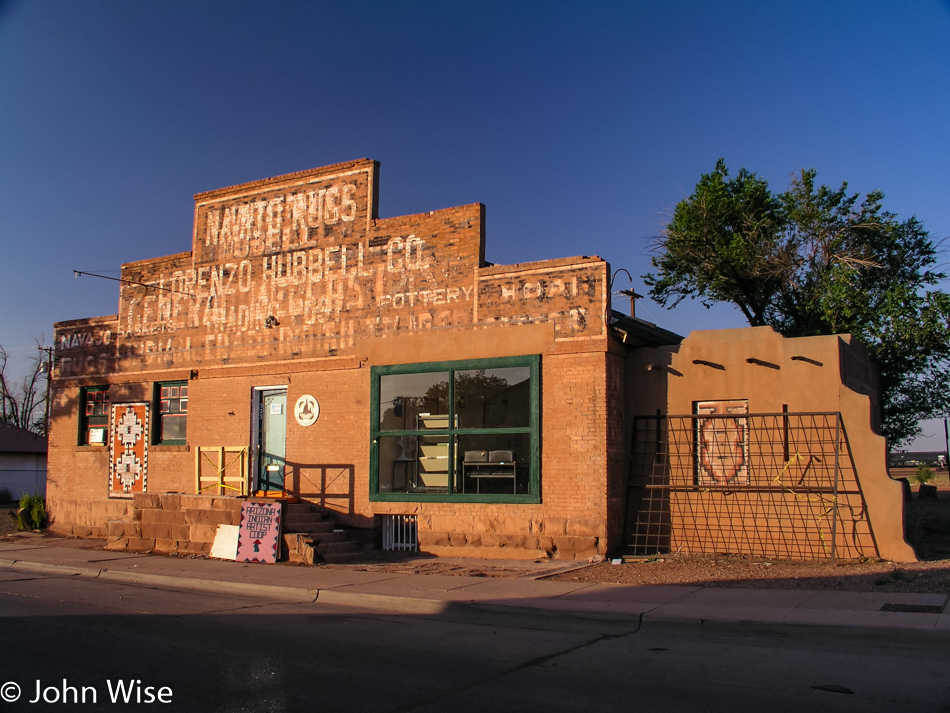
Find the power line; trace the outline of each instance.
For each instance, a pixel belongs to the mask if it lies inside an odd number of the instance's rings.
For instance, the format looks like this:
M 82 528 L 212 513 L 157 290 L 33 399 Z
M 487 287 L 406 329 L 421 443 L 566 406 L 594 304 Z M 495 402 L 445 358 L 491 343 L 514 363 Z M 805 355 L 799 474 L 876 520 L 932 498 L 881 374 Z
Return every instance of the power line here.
M 84 275 L 117 282 L 143 287 L 147 290 L 152 289 L 188 296 L 193 298 L 197 297 L 194 294 L 140 282 L 123 278 L 117 278 L 83 271 L 73 270 L 74 274 L 74 278 L 78 279 L 79 277 Z

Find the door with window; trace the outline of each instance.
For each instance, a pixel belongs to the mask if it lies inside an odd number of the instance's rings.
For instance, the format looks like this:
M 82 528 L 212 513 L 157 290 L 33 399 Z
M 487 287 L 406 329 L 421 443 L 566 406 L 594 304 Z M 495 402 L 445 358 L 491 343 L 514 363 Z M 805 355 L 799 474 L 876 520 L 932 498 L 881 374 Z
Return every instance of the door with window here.
M 256 444 L 257 480 L 259 490 L 283 490 L 286 459 L 286 415 L 287 393 L 286 388 L 269 388 L 255 391 L 257 406 Z

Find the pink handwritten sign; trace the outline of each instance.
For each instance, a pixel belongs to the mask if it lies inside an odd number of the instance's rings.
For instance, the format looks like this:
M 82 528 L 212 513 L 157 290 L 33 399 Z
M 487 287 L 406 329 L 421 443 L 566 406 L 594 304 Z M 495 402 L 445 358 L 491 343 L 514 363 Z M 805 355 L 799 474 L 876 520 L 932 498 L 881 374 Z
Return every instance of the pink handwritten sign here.
M 241 517 L 238 536 L 237 561 L 252 562 L 275 563 L 279 554 L 279 550 L 282 510 L 281 503 L 246 502 L 242 504 Z

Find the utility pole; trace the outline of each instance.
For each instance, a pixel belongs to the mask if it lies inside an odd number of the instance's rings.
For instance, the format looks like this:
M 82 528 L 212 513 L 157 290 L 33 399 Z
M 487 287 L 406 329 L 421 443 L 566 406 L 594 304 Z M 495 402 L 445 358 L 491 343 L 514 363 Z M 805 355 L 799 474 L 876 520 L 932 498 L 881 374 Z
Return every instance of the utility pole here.
M 948 429 L 948 417 L 944 417 L 945 437 L 945 447 L 946 463 L 949 470 L 950 468 L 950 429 Z
M 50 413 L 50 384 L 52 376 L 54 347 L 37 345 L 38 350 L 45 353 L 46 357 L 44 364 L 44 372 L 46 376 L 45 402 L 44 423 L 44 435 L 49 439 Z

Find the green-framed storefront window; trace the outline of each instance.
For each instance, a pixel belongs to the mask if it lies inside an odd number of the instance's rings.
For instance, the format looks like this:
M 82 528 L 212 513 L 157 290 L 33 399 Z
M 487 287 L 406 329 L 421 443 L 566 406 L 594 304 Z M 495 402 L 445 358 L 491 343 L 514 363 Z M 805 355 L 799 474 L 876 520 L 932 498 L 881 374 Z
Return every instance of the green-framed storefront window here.
M 371 373 L 371 499 L 391 501 L 540 502 L 540 356 L 528 356 L 373 367 Z

